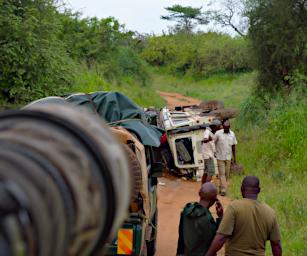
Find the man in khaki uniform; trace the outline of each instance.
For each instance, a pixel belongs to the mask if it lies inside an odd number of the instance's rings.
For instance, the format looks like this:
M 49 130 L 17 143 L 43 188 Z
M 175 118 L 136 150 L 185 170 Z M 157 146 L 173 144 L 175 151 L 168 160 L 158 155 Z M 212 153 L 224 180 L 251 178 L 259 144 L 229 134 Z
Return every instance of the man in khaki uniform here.
M 202 177 L 202 185 L 206 182 L 210 182 L 212 178 L 213 175 L 215 175 L 215 155 L 216 149 L 215 151 L 214 135 L 221 125 L 221 122 L 218 120 L 213 120 L 204 132 L 204 138 L 202 141 L 202 153 L 204 160 L 204 173 Z
M 236 137 L 233 131 L 230 130 L 230 123 L 228 120 L 223 123 L 223 129 L 219 130 L 215 133 L 214 140 L 216 148 L 216 155 L 218 167 L 218 172 L 220 183 L 220 193 L 223 197 L 224 196 L 226 195 L 227 185 L 227 180 L 229 179 L 231 162 L 232 156 L 233 154 L 233 160 L 235 164 L 236 162 L 236 151 L 235 146 L 237 143 Z
M 206 255 L 207 256 L 214 256 L 216 252 L 220 249 L 227 240 L 225 251 L 225 256 L 246 256 L 248 255 L 265 256 L 265 244 L 267 240 L 270 240 L 273 256 L 282 256 L 281 239 L 275 213 L 273 209 L 264 203 L 257 200 L 257 197 L 260 191 L 259 180 L 256 176 L 248 176 L 244 178 L 241 187 L 241 191 L 243 199 L 233 201 L 227 208 L 215 237 Z

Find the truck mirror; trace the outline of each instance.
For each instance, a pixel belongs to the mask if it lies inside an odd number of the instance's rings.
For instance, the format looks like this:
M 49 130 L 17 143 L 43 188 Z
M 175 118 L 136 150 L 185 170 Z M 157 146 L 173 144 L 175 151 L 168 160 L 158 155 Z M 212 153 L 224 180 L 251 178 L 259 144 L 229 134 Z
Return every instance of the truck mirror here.
M 152 164 L 151 167 L 151 176 L 154 177 L 162 177 L 162 175 L 164 168 L 164 164 L 160 162 L 156 162 Z

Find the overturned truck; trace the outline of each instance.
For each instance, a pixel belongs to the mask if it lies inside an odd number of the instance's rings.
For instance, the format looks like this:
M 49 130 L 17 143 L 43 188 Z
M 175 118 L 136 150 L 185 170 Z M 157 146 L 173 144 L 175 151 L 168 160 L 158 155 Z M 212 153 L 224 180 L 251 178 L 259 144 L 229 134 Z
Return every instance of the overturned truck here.
M 160 122 L 161 126 L 166 132 L 163 138 L 162 153 L 164 161 L 169 169 L 181 175 L 199 179 L 203 172 L 204 168 L 204 162 L 202 154 L 202 143 L 204 131 L 210 124 L 215 119 L 222 121 L 235 117 L 237 113 L 236 109 L 229 108 L 225 109 L 223 102 L 217 101 L 216 100 L 203 102 L 199 105 L 185 106 L 178 106 L 173 109 L 163 108 L 160 113 Z

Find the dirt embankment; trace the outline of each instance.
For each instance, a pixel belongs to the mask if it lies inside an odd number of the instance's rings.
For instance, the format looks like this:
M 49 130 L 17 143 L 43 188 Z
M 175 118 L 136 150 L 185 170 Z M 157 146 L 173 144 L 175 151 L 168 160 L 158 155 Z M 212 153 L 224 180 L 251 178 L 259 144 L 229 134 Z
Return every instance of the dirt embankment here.
M 198 193 L 200 186 L 200 182 L 185 181 L 170 175 L 166 175 L 159 179 L 158 192 L 158 212 L 159 210 L 158 225 L 157 250 L 157 256 L 172 256 L 176 255 L 178 236 L 178 230 L 180 215 L 181 212 L 186 203 L 191 202 L 199 201 Z M 199 104 L 200 100 L 195 99 L 181 95 L 177 93 L 159 92 L 160 96 L 167 100 L 167 106 L 170 108 L 180 105 L 188 105 Z M 232 199 L 224 197 L 218 197 L 225 209 Z M 211 211 L 216 218 L 214 206 L 212 207 Z M 224 255 L 223 250 L 221 250 L 218 255 Z

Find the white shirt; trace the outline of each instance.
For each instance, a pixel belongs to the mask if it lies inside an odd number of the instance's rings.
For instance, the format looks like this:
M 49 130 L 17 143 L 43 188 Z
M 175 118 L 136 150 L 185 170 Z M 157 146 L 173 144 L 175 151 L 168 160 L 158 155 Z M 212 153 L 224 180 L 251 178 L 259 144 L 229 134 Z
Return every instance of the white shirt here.
M 224 129 L 220 129 L 222 130 L 219 130 L 215 133 L 214 140 L 216 148 L 216 158 L 219 160 L 231 160 L 232 156 L 232 145 L 236 145 L 237 143 L 237 141 L 234 132 L 233 133 L 230 129 L 229 133 L 224 133 Z
M 210 136 L 212 139 L 212 140 L 206 143 L 202 143 L 202 154 L 204 159 L 214 158 L 215 148 L 215 144 L 213 139 L 214 137 L 214 135 L 209 127 L 208 126 L 204 132 L 204 140 L 208 140 Z

